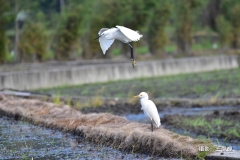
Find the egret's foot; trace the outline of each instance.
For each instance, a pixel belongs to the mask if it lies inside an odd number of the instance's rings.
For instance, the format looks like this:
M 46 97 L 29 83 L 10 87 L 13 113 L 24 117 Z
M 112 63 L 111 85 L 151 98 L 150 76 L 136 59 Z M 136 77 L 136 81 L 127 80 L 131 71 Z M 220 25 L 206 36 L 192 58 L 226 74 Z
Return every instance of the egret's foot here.
M 131 59 L 133 68 L 136 66 L 136 63 L 134 59 Z

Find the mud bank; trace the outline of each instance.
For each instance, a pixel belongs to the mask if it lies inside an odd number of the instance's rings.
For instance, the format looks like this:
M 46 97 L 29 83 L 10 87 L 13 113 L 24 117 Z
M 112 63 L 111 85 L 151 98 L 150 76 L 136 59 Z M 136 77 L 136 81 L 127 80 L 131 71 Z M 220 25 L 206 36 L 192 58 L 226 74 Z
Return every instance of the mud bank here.
M 198 147 L 205 146 L 212 148 L 212 143 L 208 141 L 195 140 L 187 136 L 182 136 L 167 130 L 161 127 L 161 128 L 151 133 L 150 125 L 132 122 L 125 119 L 125 118 L 106 113 L 96 114 L 97 113 L 88 114 L 84 114 L 65 105 L 57 105 L 50 103 L 37 100 L 28 100 L 0 95 L 0 113 L 4 115 L 12 116 L 16 119 L 26 119 L 35 124 L 65 131 L 66 132 L 70 132 L 82 136 L 86 139 L 97 144 L 101 144 L 113 147 L 120 150 L 136 153 L 145 153 L 151 155 L 169 157 L 174 157 L 178 158 L 183 157 L 194 157 L 199 155 Z
M 83 160 L 93 159 L 102 160 L 114 160 L 118 159 L 125 160 L 147 160 L 152 159 L 155 157 L 145 154 L 141 154 L 121 152 L 110 147 L 104 146 L 105 145 L 94 144 L 86 140 L 82 137 L 69 133 L 65 133 L 51 129 L 34 125 L 29 123 L 25 121 L 17 121 L 10 117 L 0 116 L 0 160 L 12 160 L 19 159 L 28 160 L 32 159 L 37 160 L 65 160 L 63 159 L 72 160 L 80 159 Z M 171 158 L 170 160 L 177 160 Z

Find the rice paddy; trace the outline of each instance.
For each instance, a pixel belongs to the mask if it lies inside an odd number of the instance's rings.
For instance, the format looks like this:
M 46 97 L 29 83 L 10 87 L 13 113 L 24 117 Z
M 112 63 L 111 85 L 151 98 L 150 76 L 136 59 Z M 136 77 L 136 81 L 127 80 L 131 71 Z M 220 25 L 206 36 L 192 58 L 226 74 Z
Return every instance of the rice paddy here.
M 64 86 L 55 88 L 43 89 L 37 90 L 39 91 L 64 96 L 64 95 L 71 96 L 86 96 L 91 97 L 95 96 L 106 97 L 129 98 L 143 91 L 147 92 L 151 98 L 188 98 L 192 99 L 197 98 L 240 98 L 240 69 L 233 69 L 231 70 L 227 70 L 207 72 L 201 73 L 185 74 L 169 76 L 160 77 L 144 78 L 137 79 L 124 81 L 118 81 L 103 83 L 89 84 L 74 86 Z

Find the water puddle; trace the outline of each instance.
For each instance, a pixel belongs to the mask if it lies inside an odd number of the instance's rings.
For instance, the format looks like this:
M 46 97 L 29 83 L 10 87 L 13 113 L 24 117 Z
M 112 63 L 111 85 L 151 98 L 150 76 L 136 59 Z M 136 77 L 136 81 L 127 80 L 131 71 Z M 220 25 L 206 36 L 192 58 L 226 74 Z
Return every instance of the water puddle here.
M 238 111 L 240 108 L 239 108 L 235 106 L 213 106 L 209 107 L 193 108 L 167 108 L 161 112 L 161 115 L 159 116 L 172 115 L 176 114 L 183 115 L 205 115 L 210 114 L 217 110 L 218 111 L 222 113 L 222 112 L 229 111 Z
M 78 136 L 73 136 L 73 135 L 33 125 L 26 122 L 20 121 L 16 121 L 11 118 L 5 117 L 0 117 L 0 159 L 32 159 L 36 160 L 55 159 L 108 159 L 151 159 L 152 157 L 142 154 L 130 154 L 121 152 L 112 148 L 94 144 L 89 142 Z
M 164 116 L 171 115 L 176 115 L 174 114 L 183 115 L 204 115 L 211 114 L 215 111 L 217 110 L 218 111 L 221 113 L 227 111 L 236 111 L 240 110 L 240 108 L 235 106 L 212 106 L 214 107 L 210 107 L 192 108 L 180 108 L 168 107 L 160 111 L 159 112 L 160 117 L 163 118 Z M 146 116 L 142 113 L 138 113 L 140 114 L 129 114 L 123 115 L 126 119 L 134 121 L 142 122 L 146 122 Z

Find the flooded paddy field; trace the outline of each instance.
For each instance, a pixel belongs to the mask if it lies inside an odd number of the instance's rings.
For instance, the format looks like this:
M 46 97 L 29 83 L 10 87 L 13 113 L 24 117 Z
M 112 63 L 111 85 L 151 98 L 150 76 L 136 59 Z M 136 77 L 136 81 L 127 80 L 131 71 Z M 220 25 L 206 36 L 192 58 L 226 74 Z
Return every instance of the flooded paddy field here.
M 64 133 L 59 131 L 37 126 L 23 121 L 17 121 L 12 118 L 2 116 L 0 119 L 0 159 L 32 159 L 36 160 L 57 159 L 57 160 L 64 159 L 122 159 L 150 159 L 154 157 L 148 155 L 131 153 L 127 152 L 121 152 L 118 150 L 106 146 L 94 144 L 84 139 L 84 137 L 77 136 L 69 133 Z
M 16 121 L 12 118 L 2 116 L 0 119 L 0 129 L 1 133 L 0 140 L 0 159 L 29 159 L 33 157 L 36 159 L 151 159 L 160 158 L 158 157 L 149 155 L 127 152 L 122 152 L 116 149 L 99 144 L 95 144 L 87 140 L 83 137 L 78 136 L 68 133 L 64 133 L 59 131 L 33 125 L 25 121 Z M 235 150 L 240 150 L 240 142 L 238 137 L 231 139 L 214 134 L 212 135 L 207 132 L 200 132 L 196 130 L 192 130 L 191 126 L 182 125 L 183 119 L 179 118 L 188 118 L 187 121 L 201 115 L 201 117 L 219 117 L 224 120 L 225 116 L 234 118 L 228 118 L 229 121 L 235 119 L 236 125 L 238 125 L 239 119 L 239 106 L 228 106 L 194 107 L 182 108 L 184 107 L 172 107 L 170 106 L 162 108 L 157 104 L 163 128 L 168 129 L 176 133 L 189 136 L 195 138 L 206 139 L 210 138 L 215 145 L 231 146 Z M 142 112 L 139 104 L 131 105 L 122 105 L 124 106 L 111 105 L 113 110 L 109 107 L 93 107 L 83 108 L 83 113 L 93 113 L 110 112 L 114 114 L 120 115 L 131 121 L 142 123 L 150 123 Z
M 109 113 L 121 116 L 131 121 L 143 123 L 149 123 L 145 115 L 142 113 L 139 101 L 134 101 L 123 103 L 106 103 L 99 97 L 122 98 L 130 98 L 134 95 L 138 94 L 142 91 L 149 92 L 150 99 L 159 98 L 171 98 L 188 99 L 192 100 L 200 98 L 214 100 L 228 98 L 239 99 L 240 95 L 240 69 L 201 73 L 162 77 L 136 79 L 136 80 L 123 81 L 83 85 L 79 86 L 68 86 L 50 89 L 41 89 L 37 91 L 45 93 L 49 93 L 60 96 L 82 96 L 95 97 L 89 102 L 83 105 L 83 102 L 79 101 L 75 104 L 70 101 L 61 102 L 60 97 L 50 101 L 56 104 L 64 103 L 84 113 Z M 209 103 L 208 105 L 199 103 L 190 104 L 188 103 L 175 101 L 173 102 L 156 103 L 162 123 L 162 127 L 177 133 L 195 138 L 206 139 L 211 139 L 215 145 L 232 146 L 234 150 L 240 150 L 240 143 L 239 139 L 240 128 L 239 124 L 240 118 L 240 104 L 238 100 L 236 103 Z M 8 152 L 7 148 L 0 144 L 1 148 L 4 152 L 15 153 L 9 155 L 17 155 L 25 152 L 24 148 L 31 149 L 39 156 L 38 158 L 44 157 L 44 159 L 52 156 L 56 156 L 56 152 L 60 153 L 58 159 L 77 159 L 109 159 L 109 157 L 114 157 L 114 159 L 144 159 L 155 158 L 148 155 L 123 153 L 117 150 L 88 142 L 83 138 L 60 132 L 41 128 L 43 135 L 40 135 L 44 140 L 38 144 L 37 142 L 26 144 L 29 146 L 44 144 L 44 149 L 33 149 L 30 147 L 26 147 L 25 143 L 32 137 L 40 134 L 33 131 L 34 135 L 27 136 L 23 136 L 23 142 L 17 142 L 21 147 L 12 146 L 8 144 L 12 149 Z M 4 130 L 10 130 L 13 138 L 14 136 L 14 127 L 7 128 L 6 125 Z M 27 125 L 22 124 L 24 128 L 33 127 L 33 125 L 24 123 Z M 62 148 L 61 152 L 52 143 L 53 139 L 56 146 Z M 23 123 L 10 120 L 10 123 Z M 5 138 L 5 142 L 14 140 Z M 8 132 L 1 132 L 8 136 Z M 23 129 L 18 129 L 18 131 L 23 132 Z M 23 151 L 18 149 L 23 147 Z M 21 140 L 21 137 L 16 139 Z M 20 158 L 24 158 L 25 154 L 24 155 Z
M 43 157 L 60 156 L 54 159 L 102 159 L 111 159 L 112 157 L 115 159 L 147 159 L 164 157 L 169 158 L 184 158 L 203 157 L 215 149 L 210 140 L 193 139 L 188 136 L 183 136 L 165 129 L 162 127 L 152 132 L 149 125 L 130 121 L 123 117 L 107 113 L 93 113 L 85 114 L 68 106 L 63 104 L 59 105 L 34 99 L 25 99 L 16 97 L 0 95 L 0 115 L 9 116 L 23 121 L 8 121 L 8 119 L 2 119 L 1 132 L 1 153 L 2 159 L 25 159 L 25 157 L 31 158 L 35 155 L 34 159 Z M 201 145 L 209 147 L 209 151 L 199 153 L 198 149 Z M 47 127 L 53 130 L 40 127 L 35 127 L 25 122 L 26 121 L 36 125 Z M 62 133 L 69 133 L 79 135 L 79 137 Z M 55 130 L 64 131 L 59 133 Z M 12 156 L 12 158 L 5 156 Z
M 186 135 L 194 138 L 207 139 L 211 139 L 214 144 L 220 146 L 218 145 L 225 146 L 231 146 L 235 150 L 240 150 L 240 134 L 239 119 L 237 115 L 239 116 L 240 112 L 226 112 L 220 116 L 217 116 L 218 112 L 202 116 L 196 115 L 191 115 L 187 111 L 186 114 L 174 114 L 164 115 L 161 113 L 162 117 L 161 118 L 162 126 L 165 128 L 182 135 Z M 145 115 L 141 113 L 137 114 L 130 114 L 124 115 L 128 120 L 137 121 L 141 123 L 149 123 L 149 122 Z M 235 116 L 230 118 L 227 116 L 230 114 L 235 114 Z
M 215 145 L 232 146 L 234 150 L 240 150 L 240 124 L 239 126 L 240 118 L 240 105 L 209 106 L 203 106 L 199 105 L 198 107 L 192 106 L 185 107 L 181 105 L 177 107 L 157 104 L 158 111 L 161 118 L 161 122 L 163 127 L 177 133 L 195 138 L 206 139 L 211 139 Z M 126 119 L 142 123 L 149 123 L 149 121 L 140 108 L 141 108 L 140 104 L 135 104 L 131 105 L 127 103 L 124 105 L 105 105 L 102 107 L 94 107 L 82 108 L 82 112 L 87 113 L 95 112 L 99 113 L 104 112 L 109 112 L 114 114 L 118 114 L 125 117 Z

